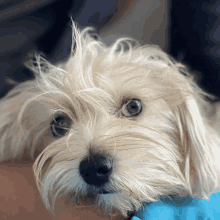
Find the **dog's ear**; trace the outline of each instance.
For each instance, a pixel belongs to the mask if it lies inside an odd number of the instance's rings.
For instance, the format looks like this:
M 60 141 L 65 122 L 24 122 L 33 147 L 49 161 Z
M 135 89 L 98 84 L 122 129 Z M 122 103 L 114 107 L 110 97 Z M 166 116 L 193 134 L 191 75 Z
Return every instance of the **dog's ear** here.
M 38 105 L 41 103 L 34 102 L 33 98 L 38 96 L 40 93 L 40 89 L 36 85 L 35 81 L 29 81 L 20 84 L 10 91 L 0 102 L 1 115 L 0 122 L 0 161 L 6 160 L 18 157 L 21 157 L 25 149 L 30 148 L 31 145 L 36 145 L 35 140 L 39 136 L 43 129 L 39 127 L 39 124 L 45 123 L 46 119 L 48 119 L 48 109 L 45 108 L 45 105 Z M 34 149 L 30 149 L 32 155 L 34 153 Z M 37 133 L 34 138 L 33 133 Z
M 176 116 L 176 120 L 179 134 L 179 138 L 182 152 L 184 160 L 183 171 L 185 174 L 186 180 L 190 189 L 191 189 L 191 193 L 197 196 L 204 196 L 211 192 L 216 186 L 218 177 L 215 165 L 216 161 L 215 160 L 214 153 L 218 146 L 216 142 L 218 139 L 217 134 L 216 136 L 200 113 L 198 102 L 193 98 L 190 97 L 177 107 L 178 111 L 175 111 Z

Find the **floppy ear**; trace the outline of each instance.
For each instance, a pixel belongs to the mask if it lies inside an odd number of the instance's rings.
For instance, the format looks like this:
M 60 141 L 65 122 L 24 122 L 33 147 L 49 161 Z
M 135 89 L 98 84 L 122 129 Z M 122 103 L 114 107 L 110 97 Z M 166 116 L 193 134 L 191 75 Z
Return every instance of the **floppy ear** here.
M 33 98 L 40 94 L 40 89 L 36 87 L 35 81 L 29 81 L 20 84 L 9 92 L 0 102 L 1 115 L 0 120 L 0 161 L 2 161 L 14 158 L 21 156 L 25 149 L 31 147 L 29 146 L 34 145 L 34 140 L 32 136 L 33 133 L 37 133 L 38 137 L 42 130 L 42 126 L 40 130 L 38 125 L 44 121 L 45 123 L 45 119 L 48 118 L 48 112 L 44 105 L 39 106 L 39 103 L 35 102 L 31 102 Z M 30 149 L 32 154 L 34 153 L 34 149 Z
M 186 180 L 191 190 L 191 193 L 199 197 L 203 197 L 207 194 L 211 192 L 217 185 L 217 181 L 218 177 L 217 173 L 215 157 L 214 156 L 216 149 L 218 149 L 218 138 L 211 129 L 208 124 L 202 116 L 199 109 L 197 102 L 194 98 L 189 97 L 188 99 L 177 107 L 178 108 L 176 116 L 181 148 L 182 153 L 184 158 L 184 169 Z

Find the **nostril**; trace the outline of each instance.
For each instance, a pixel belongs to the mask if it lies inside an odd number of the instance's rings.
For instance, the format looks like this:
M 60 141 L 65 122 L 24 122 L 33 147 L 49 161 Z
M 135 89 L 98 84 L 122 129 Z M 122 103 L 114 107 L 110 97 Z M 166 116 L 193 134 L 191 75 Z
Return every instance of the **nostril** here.
M 98 168 L 97 171 L 97 175 L 99 176 L 103 176 L 107 174 L 107 173 L 111 171 L 112 168 L 110 168 L 106 166 L 104 167 Z

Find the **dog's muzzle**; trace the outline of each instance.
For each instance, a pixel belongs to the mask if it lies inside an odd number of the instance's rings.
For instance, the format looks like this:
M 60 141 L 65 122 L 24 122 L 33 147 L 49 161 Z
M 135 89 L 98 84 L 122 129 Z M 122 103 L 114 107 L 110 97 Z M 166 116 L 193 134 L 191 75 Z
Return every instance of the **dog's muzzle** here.
M 100 194 L 106 194 L 109 193 L 103 189 L 104 185 L 109 182 L 109 179 L 112 172 L 112 160 L 110 156 L 99 154 L 95 154 L 93 153 L 88 156 L 81 161 L 79 167 L 80 174 L 85 182 L 89 185 L 94 187 L 97 188 Z

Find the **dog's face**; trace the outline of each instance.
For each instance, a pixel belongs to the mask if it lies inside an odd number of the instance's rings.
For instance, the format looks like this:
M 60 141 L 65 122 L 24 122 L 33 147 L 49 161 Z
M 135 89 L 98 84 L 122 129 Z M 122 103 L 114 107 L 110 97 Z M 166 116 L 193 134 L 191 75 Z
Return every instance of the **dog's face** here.
M 196 92 L 190 80 L 179 72 L 180 65 L 172 62 L 166 55 L 156 48 L 141 48 L 123 52 L 123 46 L 119 51 L 120 41 L 109 48 L 104 47 L 100 42 L 88 40 L 86 33 L 77 34 L 75 54 L 61 67 L 55 67 L 49 64 L 43 69 L 38 65 L 38 82 L 28 83 L 28 93 L 19 93 L 20 97 L 25 96 L 24 100 L 18 103 L 18 97 L 9 94 L 8 100 L 15 103 L 11 114 L 5 115 L 5 121 L 11 121 L 2 125 L 2 144 L 11 146 L 2 150 L 4 157 L 16 156 L 23 151 L 22 146 L 28 146 L 33 156 L 39 149 L 44 149 L 35 162 L 34 169 L 44 203 L 48 209 L 53 209 L 57 199 L 61 197 L 69 199 L 75 205 L 82 203 L 99 207 L 109 213 L 115 210 L 126 216 L 127 212 L 139 209 L 143 202 L 155 201 L 162 196 L 181 196 L 192 195 L 198 186 L 202 192 L 208 192 L 214 185 L 215 172 L 211 161 L 212 155 L 205 127 L 195 99 Z

